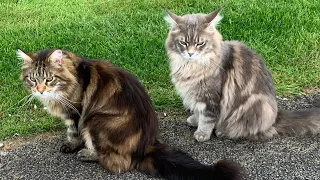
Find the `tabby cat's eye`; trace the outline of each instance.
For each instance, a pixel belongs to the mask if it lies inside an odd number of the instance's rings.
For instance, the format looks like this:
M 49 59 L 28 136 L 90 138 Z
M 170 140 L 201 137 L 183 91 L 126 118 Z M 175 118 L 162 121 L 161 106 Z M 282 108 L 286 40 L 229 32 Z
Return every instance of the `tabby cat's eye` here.
M 206 43 L 204 42 L 200 42 L 195 44 L 197 45 L 195 46 L 202 46 Z
M 189 43 L 179 40 L 179 43 L 184 46 L 187 46 L 188 44 Z
M 52 75 L 51 77 L 46 78 L 46 82 L 51 82 L 53 79 Z
M 29 77 L 30 81 L 35 82 L 36 82 L 36 79 L 33 77 Z

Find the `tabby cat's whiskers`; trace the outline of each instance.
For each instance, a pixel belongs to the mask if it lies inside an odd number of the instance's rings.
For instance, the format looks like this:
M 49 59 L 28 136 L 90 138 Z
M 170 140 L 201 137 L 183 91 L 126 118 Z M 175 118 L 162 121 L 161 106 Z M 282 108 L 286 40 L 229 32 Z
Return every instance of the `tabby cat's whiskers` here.
M 69 99 L 64 96 L 60 94 L 57 94 L 57 97 L 58 95 L 61 99 L 62 98 L 71 103 L 74 103 L 77 104 L 82 102 L 77 102 L 69 100 Z
M 18 102 L 18 103 L 25 99 L 25 100 L 26 100 L 22 105 L 22 107 L 26 105 L 26 104 L 30 104 L 35 98 L 35 95 L 34 97 L 31 93 L 30 95 L 26 96 L 21 100 Z M 28 98 L 26 99 L 24 98 Z
M 35 96 L 31 95 L 33 96 L 30 96 L 26 102 L 22 104 L 22 106 L 26 106 L 24 105 L 29 104 L 35 99 Z
M 63 98 L 62 96 L 57 95 L 52 97 L 63 105 L 70 108 L 76 112 L 80 117 L 81 115 L 79 111 L 78 111 L 76 107 L 75 107 L 69 102 L 68 101 L 68 100 Z
M 24 103 L 19 107 L 22 107 L 26 105 L 26 104 L 30 104 L 30 103 L 34 98 L 35 97 L 31 94 L 24 96 L 23 98 L 13 105 L 8 108 L 4 111 L 0 112 L 2 114 L 3 114 L 8 111 L 10 110 L 19 104 L 24 101 Z

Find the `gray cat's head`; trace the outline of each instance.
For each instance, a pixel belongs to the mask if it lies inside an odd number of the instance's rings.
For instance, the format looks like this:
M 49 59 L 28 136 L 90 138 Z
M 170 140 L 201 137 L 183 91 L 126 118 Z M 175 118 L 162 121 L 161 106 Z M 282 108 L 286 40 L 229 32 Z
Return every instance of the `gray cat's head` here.
M 169 23 L 170 29 L 166 43 L 167 51 L 175 52 L 181 55 L 185 60 L 192 61 L 204 61 L 208 60 L 207 53 L 214 53 L 214 48 L 219 48 L 222 38 L 215 28 L 216 26 L 222 18 L 219 14 L 221 9 L 218 9 L 213 12 L 209 14 L 188 14 L 181 16 L 179 16 L 167 10 L 167 15 L 164 19 Z

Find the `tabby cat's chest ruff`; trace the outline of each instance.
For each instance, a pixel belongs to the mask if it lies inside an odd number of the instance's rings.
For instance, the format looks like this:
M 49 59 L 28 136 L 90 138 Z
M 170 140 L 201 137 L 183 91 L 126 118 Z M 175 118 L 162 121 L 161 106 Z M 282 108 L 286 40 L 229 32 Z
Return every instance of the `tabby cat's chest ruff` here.
M 47 109 L 48 112 L 52 115 L 56 117 L 58 117 L 62 119 L 65 119 L 65 114 L 67 114 L 63 111 L 65 111 L 63 107 L 60 103 L 53 100 L 41 100 L 40 98 L 40 100 Z
M 54 100 L 41 100 L 41 101 L 47 109 L 48 112 L 52 115 L 56 117 L 60 118 L 64 120 L 72 118 L 74 116 L 80 116 L 80 114 L 76 114 L 79 112 L 77 112 L 72 109 L 61 104 L 61 103 Z M 78 111 L 80 108 L 77 107 Z

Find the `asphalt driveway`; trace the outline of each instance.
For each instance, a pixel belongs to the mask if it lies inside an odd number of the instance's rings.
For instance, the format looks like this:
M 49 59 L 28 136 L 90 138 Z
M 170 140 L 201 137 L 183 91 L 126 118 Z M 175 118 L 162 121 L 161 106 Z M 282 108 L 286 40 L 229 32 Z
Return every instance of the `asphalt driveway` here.
M 210 164 L 218 160 L 227 158 L 239 162 L 246 170 L 250 179 L 311 179 L 320 179 L 320 135 L 312 137 L 278 137 L 268 141 L 261 142 L 253 141 L 221 139 L 213 137 L 208 141 L 204 143 L 200 143 L 195 141 L 192 136 L 195 129 L 187 126 L 185 120 L 187 116 L 187 112 L 165 112 L 159 112 L 161 136 L 164 141 L 185 151 L 203 163 Z M 62 154 L 58 151 L 64 138 L 64 134 L 60 132 L 54 132 L 30 138 L 23 138 L 18 141 L 12 140 L 14 147 L 12 151 L 8 151 L 0 150 L 0 179 L 91 179 L 95 180 L 102 179 L 157 179 L 135 171 L 126 173 L 119 175 L 113 175 L 109 173 L 97 164 L 93 163 L 84 163 L 77 160 L 75 154 Z M 314 99 L 320 97 L 319 93 L 303 97 L 292 100 L 279 100 L 279 105 L 284 108 L 289 109 L 306 108 L 310 107 Z

